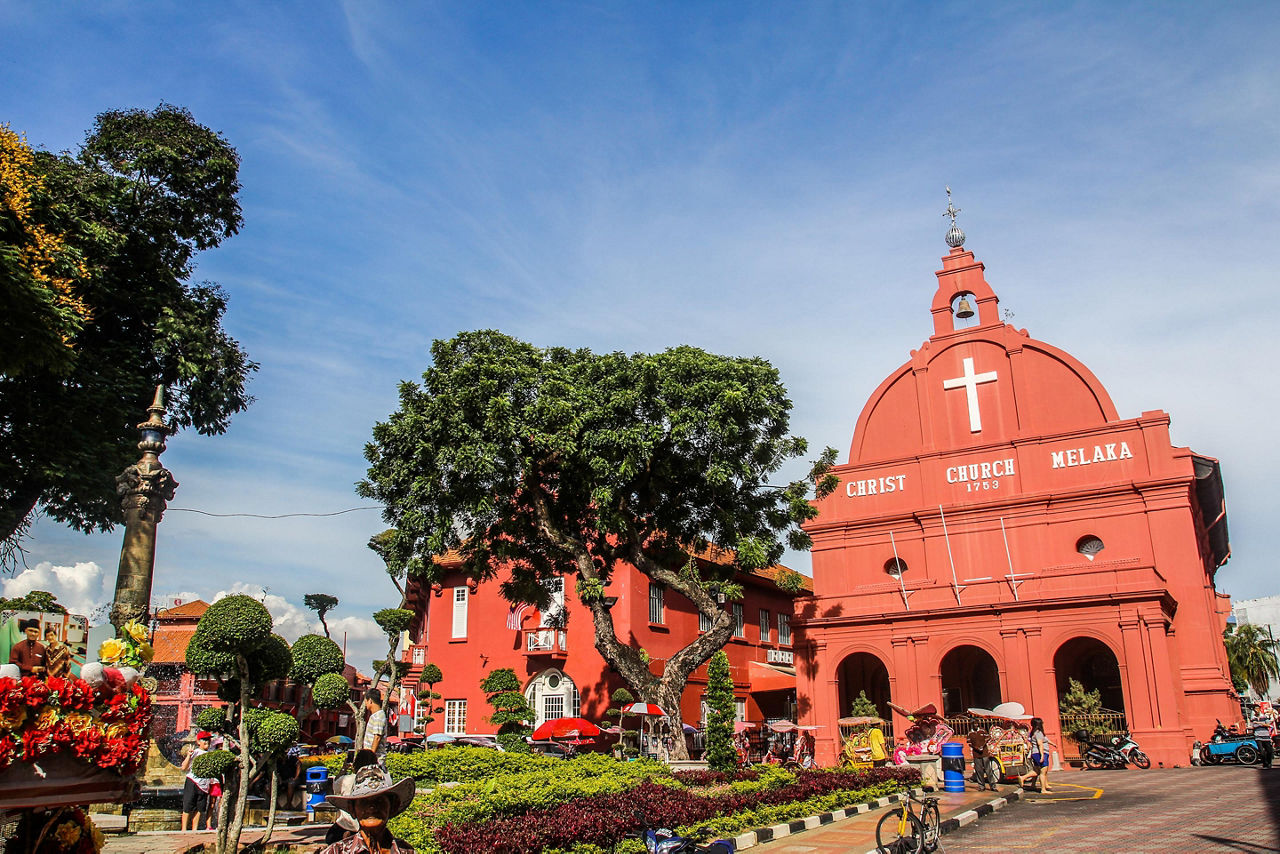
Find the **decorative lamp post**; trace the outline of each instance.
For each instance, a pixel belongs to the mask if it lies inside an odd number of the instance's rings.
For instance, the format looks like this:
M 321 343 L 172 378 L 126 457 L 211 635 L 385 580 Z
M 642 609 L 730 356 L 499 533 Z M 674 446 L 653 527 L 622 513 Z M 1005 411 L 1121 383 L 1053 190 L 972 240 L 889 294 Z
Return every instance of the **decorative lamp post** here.
M 150 605 L 156 546 L 156 528 L 169 501 L 173 498 L 178 483 L 160 461 L 158 456 L 166 449 L 165 438 L 173 432 L 164 420 L 163 386 L 157 386 L 154 401 L 148 409 L 149 419 L 136 426 L 142 436 L 137 448 L 143 453 L 138 462 L 128 467 L 116 478 L 125 524 L 125 531 L 119 564 L 115 595 L 110 616 L 111 623 L 118 629 L 131 619 L 147 623 Z

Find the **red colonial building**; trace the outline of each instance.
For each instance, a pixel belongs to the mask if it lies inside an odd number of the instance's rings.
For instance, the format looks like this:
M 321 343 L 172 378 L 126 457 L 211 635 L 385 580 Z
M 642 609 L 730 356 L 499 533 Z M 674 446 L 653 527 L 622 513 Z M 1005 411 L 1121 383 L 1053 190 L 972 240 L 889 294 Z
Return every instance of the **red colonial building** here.
M 497 728 L 487 720 L 493 712 L 478 684 L 489 672 L 510 667 L 524 681 L 525 692 L 537 714 L 535 726 L 551 718 L 580 715 L 592 721 L 608 723 L 605 715 L 614 689 L 629 687 L 595 650 L 591 611 L 564 589 L 564 578 L 556 580 L 547 614 L 531 608 L 515 612 L 498 591 L 505 574 L 479 585 L 457 572 L 457 558 L 441 558 L 446 574 L 433 586 L 410 582 L 407 606 L 417 612 L 403 660 L 411 666 L 405 681 L 407 693 L 418 691 L 421 670 L 428 661 L 440 667 L 444 679 L 433 688 L 442 695 L 443 713 L 422 728 L 425 733 L 492 734 Z M 740 720 L 794 719 L 796 678 L 793 664 L 791 623 L 794 596 L 773 583 L 782 566 L 756 572 L 738 574 L 745 591 L 743 601 L 727 605 L 737 617 L 736 633 L 725 648 L 729 656 Z M 668 657 L 688 644 L 702 630 L 697 610 L 684 596 L 655 583 L 630 565 L 618 564 L 605 591 L 618 636 L 649 654 L 651 671 L 658 675 Z M 695 726 L 702 716 L 701 702 L 706 686 L 706 665 L 693 672 L 681 703 L 681 719 Z
M 801 718 L 818 725 L 820 758 L 833 761 L 840 731 L 836 723 L 862 689 L 888 717 L 888 700 L 909 708 L 935 702 L 946 716 L 1014 700 L 1045 719 L 1050 739 L 1063 745 L 1057 706 L 1070 678 L 1101 692 L 1104 706 L 1119 711 L 1146 753 L 1165 766 L 1187 763 L 1193 739 L 1209 735 L 1216 720 L 1237 718 L 1222 636 L 1230 601 L 1215 590 L 1215 574 L 1229 556 L 1223 485 L 1217 460 L 1171 444 L 1168 414 L 1158 410 L 1122 420 L 1098 377 L 1071 355 L 1001 321 L 997 298 L 954 222 L 932 304 L 933 334 L 873 391 L 857 422 L 847 464 L 836 468 L 840 489 L 817 504 L 821 514 L 805 527 L 813 537 L 813 597 L 801 602 L 795 623 Z

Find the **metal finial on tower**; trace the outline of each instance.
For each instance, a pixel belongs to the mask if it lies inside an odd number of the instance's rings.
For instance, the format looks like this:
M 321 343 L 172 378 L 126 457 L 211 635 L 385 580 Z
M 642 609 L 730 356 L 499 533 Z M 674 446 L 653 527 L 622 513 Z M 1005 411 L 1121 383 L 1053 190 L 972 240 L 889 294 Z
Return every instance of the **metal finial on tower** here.
M 961 212 L 961 209 L 955 208 L 952 202 L 950 186 L 946 186 L 946 191 L 948 199 L 948 208 L 942 215 L 950 217 L 951 223 L 950 228 L 946 234 L 945 239 L 946 243 L 954 249 L 962 247 L 965 241 L 965 233 L 956 225 L 956 215 Z

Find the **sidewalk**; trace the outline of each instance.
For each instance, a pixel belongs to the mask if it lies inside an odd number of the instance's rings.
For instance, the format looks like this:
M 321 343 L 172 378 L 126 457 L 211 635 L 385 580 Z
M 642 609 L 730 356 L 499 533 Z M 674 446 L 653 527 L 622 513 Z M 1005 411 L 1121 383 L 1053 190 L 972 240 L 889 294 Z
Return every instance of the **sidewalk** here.
M 875 854 L 877 846 L 875 832 L 880 817 L 894 805 L 873 808 L 842 820 L 798 832 L 795 826 L 804 823 L 796 822 L 774 828 L 773 840 L 749 847 L 751 851 L 765 854 Z M 1014 785 L 1001 786 L 998 792 L 978 791 L 973 784 L 966 783 L 967 788 L 964 793 L 935 792 L 930 795 L 938 797 L 944 832 L 966 825 L 1027 795 Z M 791 834 L 779 839 L 777 831 L 784 828 Z
M 153 831 L 127 835 L 107 835 L 102 854 L 182 854 L 201 844 L 209 845 L 211 851 L 214 838 L 214 831 L 185 832 L 179 831 Z M 329 825 L 325 823 L 276 828 L 272 836 L 272 843 L 292 844 L 304 852 L 320 847 Z M 246 828 L 242 833 L 240 842 L 242 847 L 261 839 L 263 828 Z

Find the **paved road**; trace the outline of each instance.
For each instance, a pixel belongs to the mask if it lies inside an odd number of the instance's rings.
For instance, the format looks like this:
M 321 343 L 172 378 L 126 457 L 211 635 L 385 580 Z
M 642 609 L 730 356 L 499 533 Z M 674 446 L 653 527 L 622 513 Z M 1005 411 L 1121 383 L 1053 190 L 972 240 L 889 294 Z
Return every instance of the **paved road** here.
M 1280 852 L 1280 769 L 1218 766 L 1175 769 L 1080 772 L 1055 774 L 1050 797 L 1034 795 L 944 837 L 943 847 L 946 854 L 1033 851 L 1043 854 L 1094 854 L 1108 852 Z

